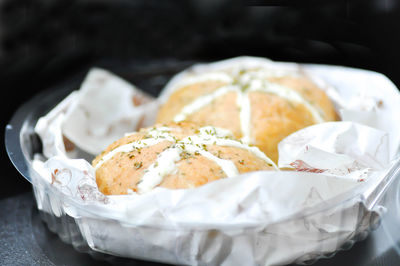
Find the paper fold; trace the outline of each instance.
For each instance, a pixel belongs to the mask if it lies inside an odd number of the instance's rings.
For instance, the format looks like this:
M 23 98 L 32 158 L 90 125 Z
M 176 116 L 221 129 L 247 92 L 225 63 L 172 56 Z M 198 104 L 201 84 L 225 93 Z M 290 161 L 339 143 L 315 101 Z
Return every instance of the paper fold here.
M 46 180 L 53 180 L 51 185 L 70 197 L 74 197 L 89 209 L 98 211 L 100 217 L 112 218 L 116 221 L 98 220 L 88 216 L 87 224 L 81 224 L 82 233 L 87 235 L 89 244 L 104 252 L 136 258 L 145 257 L 172 263 L 227 265 L 241 258 L 246 262 L 263 265 L 290 263 L 299 258 L 307 259 L 318 253 L 333 252 L 343 243 L 368 226 L 359 226 L 374 212 L 363 205 L 363 201 L 384 177 L 392 165 L 400 142 L 400 128 L 393 115 L 400 113 L 400 96 L 395 86 L 386 77 L 373 72 L 340 67 L 317 65 L 301 65 L 280 63 L 281 67 L 304 71 L 308 75 L 318 77 L 323 87 L 332 98 L 344 121 L 324 123 L 302 129 L 285 138 L 279 145 L 279 166 L 295 169 L 291 171 L 261 171 L 216 181 L 195 189 L 173 190 L 159 188 L 142 195 L 104 196 L 97 189 L 93 169 L 88 162 L 68 157 L 63 148 L 62 134 L 86 152 L 95 154 L 128 131 L 133 131 L 144 125 L 150 125 L 154 120 L 160 99 L 150 99 L 136 88 L 110 73 L 99 69 L 94 69 L 89 73 L 80 90 L 74 93 L 46 116 L 40 119 L 35 129 L 44 141 L 44 155 L 51 158 L 46 162 L 35 162 L 36 168 L 42 173 L 47 171 Z M 289 218 L 305 209 L 325 205 L 331 209 L 306 217 Z M 347 195 L 349 191 L 358 191 L 354 198 L 343 198 L 343 203 L 334 208 L 328 204 L 331 199 Z M 68 206 L 65 211 L 74 217 L 86 217 L 81 209 Z M 250 57 L 232 60 L 240 64 L 260 63 Z M 160 97 L 166 97 L 176 81 L 180 81 L 177 75 L 166 88 Z M 108 229 L 102 235 L 107 241 L 97 238 L 95 232 L 104 226 Z M 136 94 L 144 99 L 139 106 L 132 104 L 132 99 Z M 206 69 L 207 65 L 200 65 L 187 72 Z M 126 234 L 139 238 L 138 242 L 130 241 Z M 359 190 L 360 186 L 365 186 L 365 194 Z M 223 67 L 226 63 L 222 62 L 214 67 Z

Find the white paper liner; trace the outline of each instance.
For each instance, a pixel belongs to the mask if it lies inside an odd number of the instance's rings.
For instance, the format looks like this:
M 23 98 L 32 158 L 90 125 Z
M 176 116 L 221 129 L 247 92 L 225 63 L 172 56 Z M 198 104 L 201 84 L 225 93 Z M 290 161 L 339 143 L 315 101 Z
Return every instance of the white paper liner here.
M 183 190 L 171 190 L 159 188 L 143 195 L 105 196 L 97 190 L 93 168 L 84 160 L 67 159 L 63 146 L 61 132 L 81 148 L 90 153 L 103 149 L 106 145 L 122 136 L 129 128 L 125 125 L 138 126 L 144 115 L 150 115 L 147 121 L 150 125 L 158 106 L 158 101 L 163 101 L 174 88 L 174 84 L 189 73 L 208 70 L 208 65 L 199 65 L 177 75 L 166 87 L 159 99 L 137 106 L 126 104 L 106 103 L 109 99 L 119 93 L 125 95 L 120 100 L 124 101 L 138 90 L 109 73 L 96 69 L 91 71 L 79 91 L 74 93 L 38 122 L 36 130 L 43 140 L 45 156 L 52 157 L 46 162 L 34 161 L 34 169 L 63 193 L 80 201 L 87 211 L 115 220 L 99 219 L 72 205 L 58 206 L 72 217 L 76 217 L 83 235 L 93 249 L 121 256 L 149 259 L 177 264 L 208 265 L 277 265 L 304 259 L 310 259 L 317 254 L 333 252 L 344 242 L 370 226 L 372 211 L 362 204 L 392 166 L 399 145 L 400 131 L 393 114 L 400 114 L 400 96 L 396 87 L 384 76 L 374 72 L 333 66 L 315 65 L 277 64 L 265 59 L 242 57 L 211 64 L 212 69 L 235 65 L 252 65 L 265 64 L 294 72 L 301 70 L 318 82 L 335 102 L 343 119 L 349 121 L 325 123 L 309 127 L 294 133 L 279 144 L 279 165 L 293 167 L 300 171 L 268 172 L 255 172 L 228 179 L 219 180 L 198 188 Z M 302 210 L 316 206 L 355 188 L 365 183 L 369 186 L 360 197 L 346 201 L 327 212 L 280 222 Z M 118 93 L 110 89 L 119 85 Z M 91 114 L 85 117 L 82 110 L 86 110 Z M 116 112 L 109 112 L 109 107 L 116 108 Z M 86 120 L 94 116 L 94 122 Z M 93 140 L 93 134 L 99 137 Z M 107 117 L 103 122 L 101 116 Z
M 302 166 L 309 166 L 309 171 L 314 168 L 314 172 L 335 174 L 342 176 L 350 176 L 355 171 L 371 169 L 384 169 L 388 167 L 389 159 L 388 133 L 369 127 L 351 122 L 329 122 L 307 127 L 289 136 L 279 143 L 278 147 L 280 156 L 279 161 L 279 167 L 293 167 L 299 170 L 308 170 L 299 168 Z
M 71 106 L 66 112 L 64 121 L 62 127 L 62 131 L 65 136 L 82 149 L 92 154 L 98 154 L 112 142 L 122 137 L 124 133 L 133 131 L 137 128 L 150 126 L 156 112 L 152 109 L 158 106 L 150 97 L 132 85 L 118 77 L 104 70 L 95 68 L 90 71 L 83 83 L 76 98 L 71 102 Z

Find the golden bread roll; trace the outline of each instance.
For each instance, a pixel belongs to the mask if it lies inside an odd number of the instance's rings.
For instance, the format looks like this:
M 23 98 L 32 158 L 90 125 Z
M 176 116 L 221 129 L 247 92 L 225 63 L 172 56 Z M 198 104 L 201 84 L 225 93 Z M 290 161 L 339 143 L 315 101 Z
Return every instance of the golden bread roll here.
M 169 97 L 159 110 L 157 123 L 189 121 L 202 125 L 208 125 L 228 129 L 233 132 L 235 137 L 246 143 L 259 147 L 268 157 L 277 163 L 278 157 L 277 145 L 283 138 L 296 131 L 312 124 L 336 120 L 337 116 L 333 104 L 324 92 L 310 79 L 299 71 L 280 71 L 274 68 L 274 63 L 270 61 L 250 65 L 240 64 L 233 60 L 228 60 L 225 68 L 215 68 L 212 63 L 207 71 L 207 65 L 202 65 L 202 71 L 188 71 L 175 78 Z
M 232 133 L 227 130 L 220 129 L 209 126 L 200 128 L 190 123 L 173 123 L 165 126 L 158 125 L 129 134 L 113 143 L 104 151 L 93 160 L 92 164 L 96 171 L 96 180 L 99 190 L 106 195 L 117 195 L 131 192 L 145 193 L 158 186 L 172 189 L 189 188 L 200 186 L 212 181 L 227 177 L 235 176 L 242 173 L 260 170 L 272 170 L 277 169 L 274 163 L 256 147 L 252 147 L 232 138 Z

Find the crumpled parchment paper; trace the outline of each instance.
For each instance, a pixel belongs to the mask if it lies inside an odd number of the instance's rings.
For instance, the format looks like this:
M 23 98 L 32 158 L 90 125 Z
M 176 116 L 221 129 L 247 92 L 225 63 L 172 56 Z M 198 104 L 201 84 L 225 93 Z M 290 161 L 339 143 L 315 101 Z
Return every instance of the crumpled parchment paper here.
M 377 193 L 372 193 L 394 164 L 400 141 L 400 128 L 395 116 L 400 113 L 400 95 L 396 87 L 383 75 L 373 72 L 336 66 L 277 63 L 264 59 L 248 57 L 241 57 L 208 65 L 198 65 L 177 75 L 166 87 L 159 98 L 153 99 L 130 84 L 109 72 L 98 69 L 91 70 L 79 90 L 72 93 L 48 114 L 39 120 L 35 129 L 43 141 L 43 153 L 48 159 L 38 159 L 33 162 L 33 168 L 52 187 L 77 200 L 85 208 L 78 208 L 70 204 L 58 206 L 71 216 L 75 217 L 83 236 L 93 249 L 120 256 L 159 261 L 176 264 L 207 265 L 278 265 L 315 258 L 319 255 L 334 252 L 344 243 L 369 228 L 381 211 L 377 206 L 366 206 L 365 201 Z M 174 84 L 187 74 L 221 68 L 233 65 L 248 65 L 267 64 L 273 68 L 300 71 L 308 75 L 324 89 L 334 102 L 343 121 L 323 123 L 304 128 L 285 138 L 279 145 L 279 166 L 291 168 L 297 171 L 261 171 L 216 181 L 195 189 L 173 190 L 158 188 L 142 195 L 105 196 L 98 191 L 95 180 L 94 170 L 88 161 L 74 157 L 74 153 L 65 151 L 64 143 L 66 138 L 85 152 L 95 155 L 113 141 L 138 128 L 151 125 L 158 107 L 173 90 Z M 317 207 L 316 212 L 307 212 Z

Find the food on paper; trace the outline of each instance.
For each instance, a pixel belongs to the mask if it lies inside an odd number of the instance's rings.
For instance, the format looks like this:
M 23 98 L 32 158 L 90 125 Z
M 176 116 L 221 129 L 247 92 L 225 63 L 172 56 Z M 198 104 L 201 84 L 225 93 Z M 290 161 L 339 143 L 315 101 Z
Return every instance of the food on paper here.
M 104 107 L 110 95 L 101 87 L 119 77 L 97 73 L 97 77 L 103 77 L 107 83 L 96 83 L 94 79 L 86 79 L 83 86 L 90 86 L 99 93 L 94 104 L 87 100 L 90 95 L 77 91 L 70 95 L 48 114 L 40 119 L 35 130 L 43 140 L 43 155 L 37 155 L 33 161 L 35 194 L 39 209 L 62 219 L 58 233 L 79 227 L 78 235 L 94 250 L 125 257 L 157 261 L 181 265 L 232 265 L 236 264 L 279 265 L 313 260 L 334 252 L 365 235 L 383 213 L 381 197 L 399 167 L 398 152 L 400 140 L 400 129 L 396 116 L 400 111 L 400 95 L 397 88 L 383 75 L 369 71 L 335 66 L 282 63 L 251 57 L 241 57 L 215 63 L 195 65 L 174 77 L 158 97 L 140 105 L 135 105 L 129 118 L 134 131 L 154 124 L 159 104 L 167 101 L 188 75 L 198 76 L 202 73 L 228 68 L 236 64 L 252 69 L 260 65 L 274 70 L 275 76 L 297 76 L 308 77 L 331 98 L 342 121 L 316 124 L 294 132 L 279 143 L 279 166 L 296 170 L 289 171 L 254 171 L 229 178 L 222 178 L 195 188 L 181 189 L 169 189 L 160 185 L 147 192 L 124 188 L 123 195 L 104 195 L 96 182 L 96 167 L 106 155 L 102 153 L 93 166 L 77 153 L 68 152 L 62 145 L 67 122 L 73 132 L 67 136 L 75 145 L 90 153 L 89 146 L 95 150 L 102 150 L 111 144 L 107 140 L 115 130 L 105 130 L 106 134 L 93 136 L 99 125 L 104 129 L 121 129 L 114 141 L 123 137 L 125 120 L 120 120 L 119 112 L 108 112 L 106 121 L 73 126 L 80 116 L 69 115 L 80 109 L 94 110 L 93 104 Z M 143 160 L 132 161 L 125 165 L 145 172 Z M 156 131 L 163 127 L 170 127 L 180 131 L 172 124 L 156 125 Z M 195 126 L 207 133 L 213 127 Z M 150 127 L 130 136 L 140 135 L 154 128 Z M 225 130 L 215 127 L 223 135 L 229 135 Z M 98 169 L 111 163 L 109 158 Z M 228 117 L 229 125 L 236 118 Z M 206 144 L 207 152 L 213 151 Z M 67 226 L 72 220 L 74 226 Z
M 133 192 L 146 193 L 159 186 L 172 189 L 189 188 L 197 187 L 218 179 L 236 176 L 240 174 L 252 171 L 277 169 L 274 163 L 256 147 L 252 147 L 234 139 L 230 131 L 209 126 L 201 127 L 188 123 L 178 123 L 180 124 L 158 125 L 150 128 L 142 129 L 138 132 L 129 134 L 110 145 L 106 150 L 96 157 L 92 164 L 96 171 L 96 180 L 100 191 L 107 195 L 114 194 L 128 194 Z
M 318 123 L 337 120 L 337 116 L 333 104 L 322 89 L 317 86 L 313 81 L 298 69 L 286 69 L 271 61 L 259 58 L 252 58 L 252 62 L 229 60 L 202 66 L 201 70 L 187 71 L 177 77 L 166 89 L 170 91 L 168 99 L 159 110 L 157 122 L 161 123 L 170 122 L 192 121 L 201 125 L 209 125 L 229 129 L 245 143 L 256 145 L 268 156 L 276 162 L 278 161 L 278 152 L 277 145 L 283 138 L 300 129 Z

